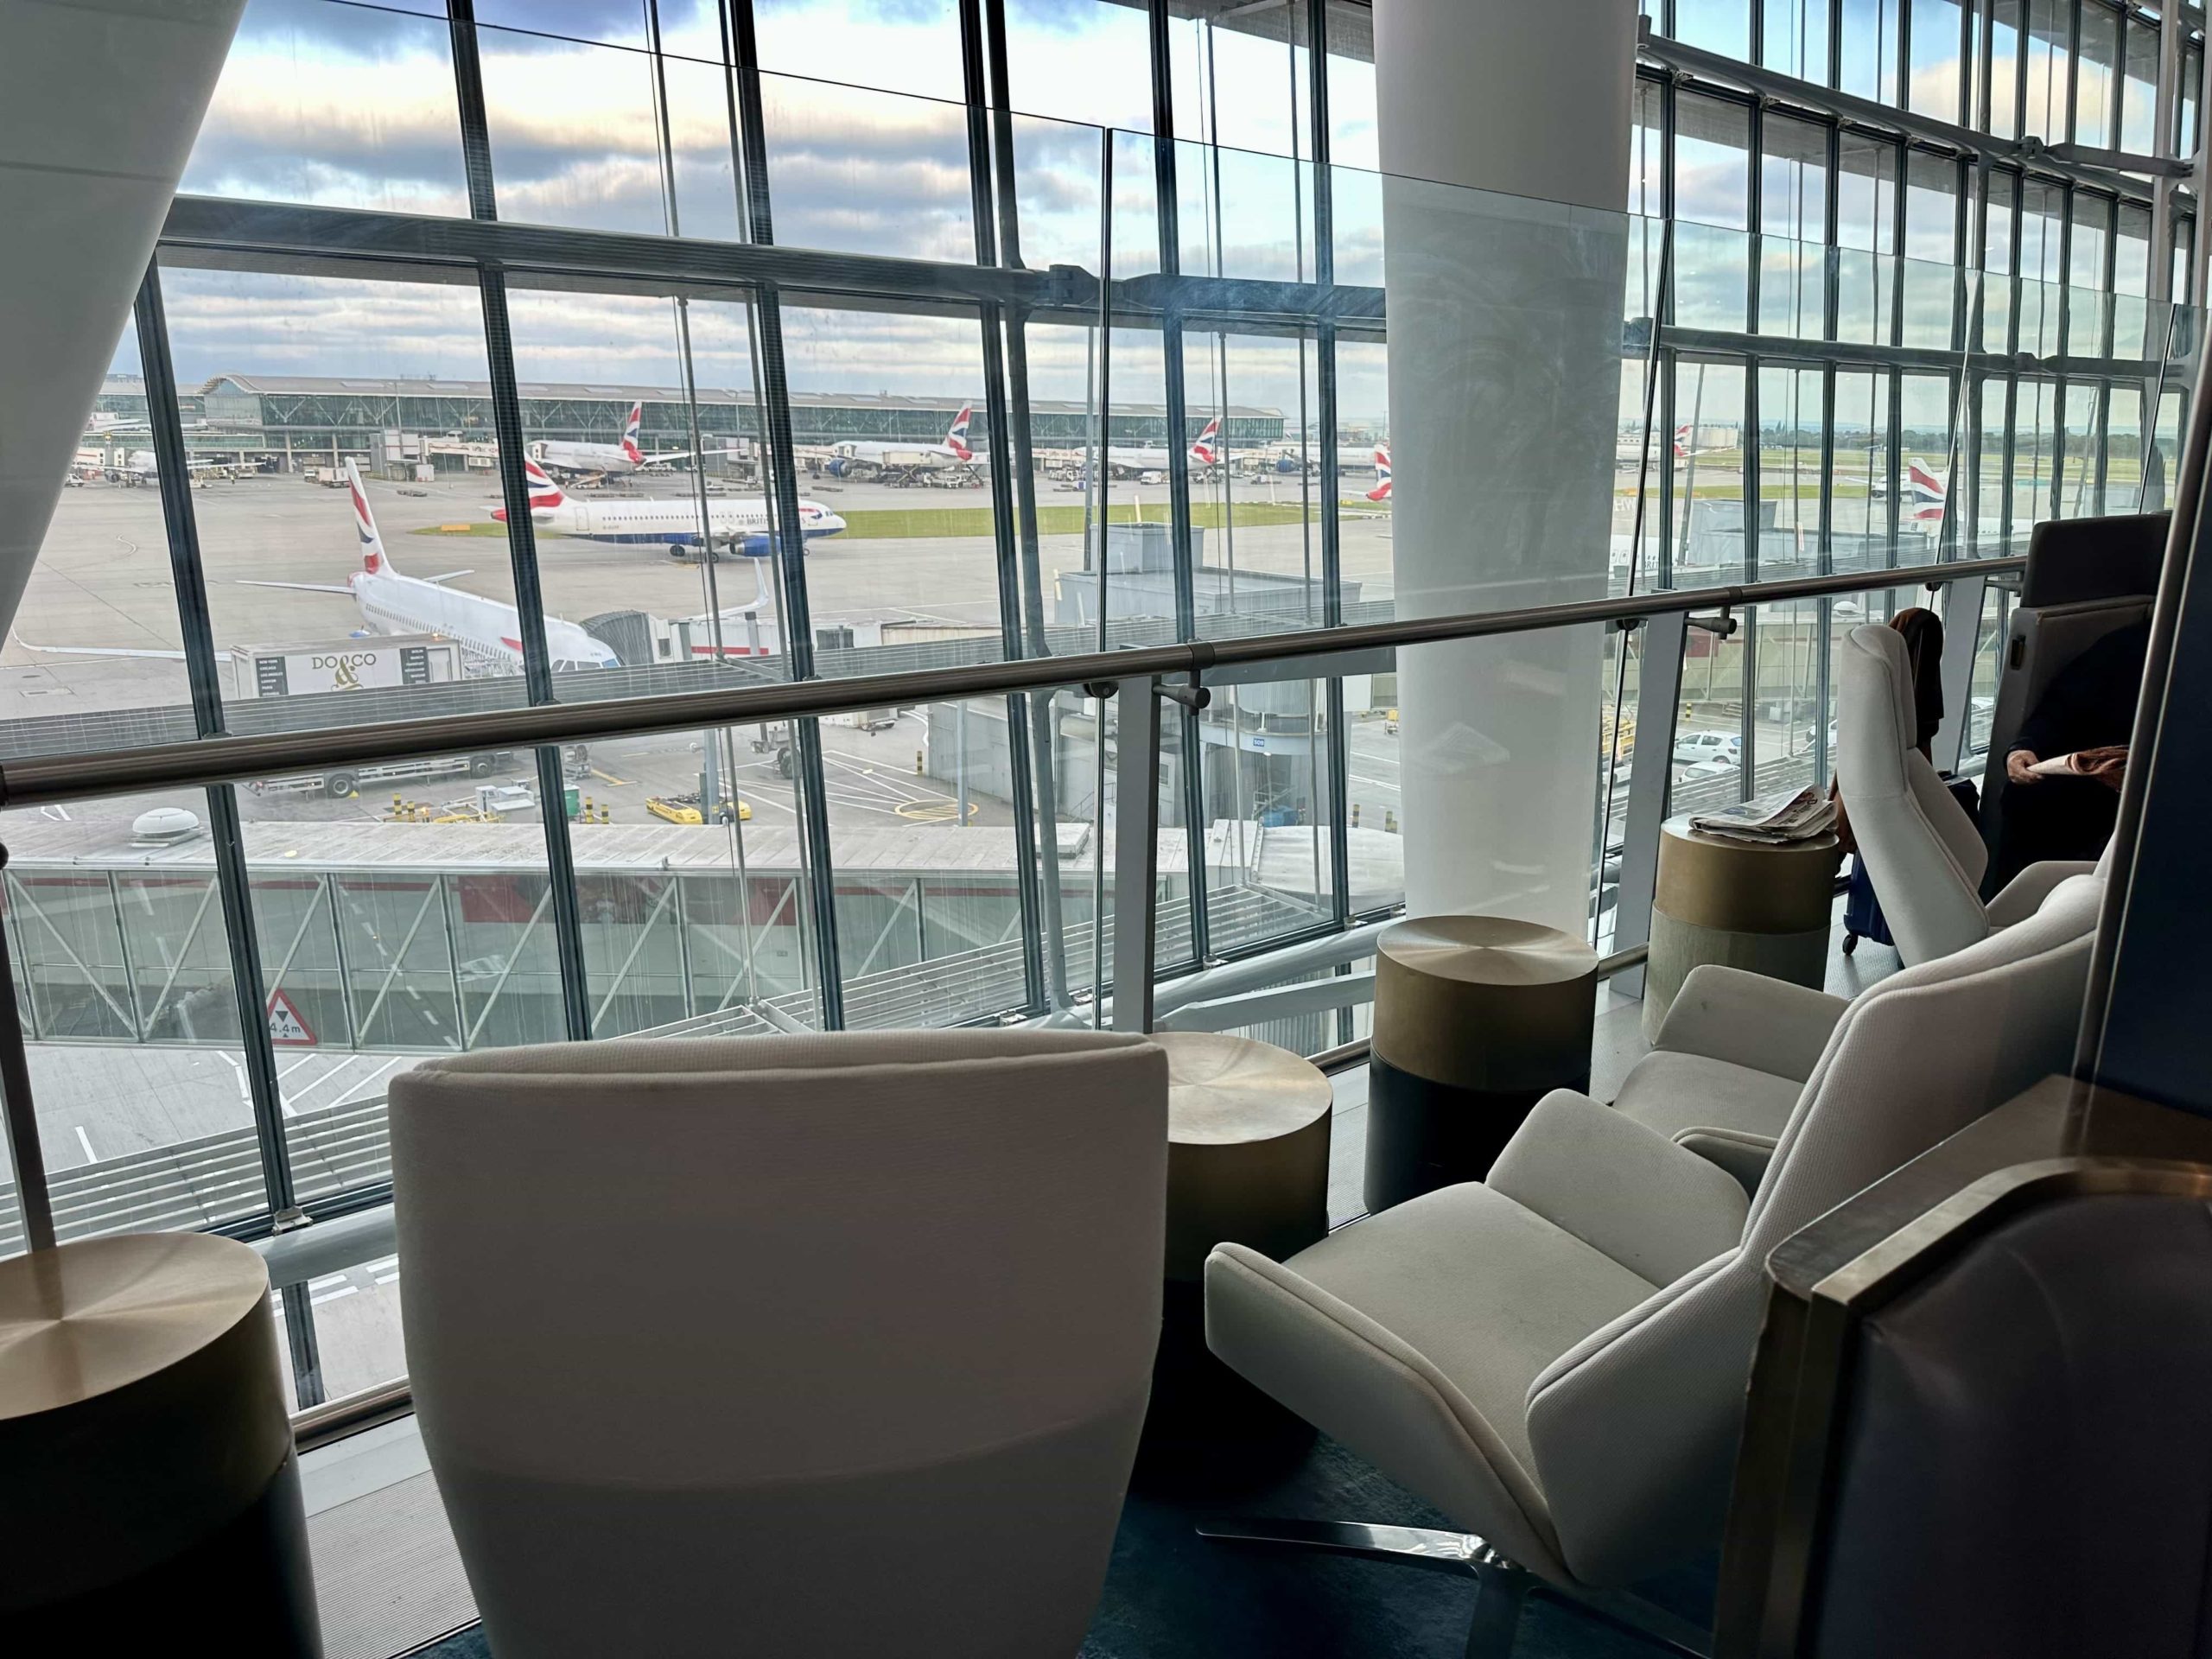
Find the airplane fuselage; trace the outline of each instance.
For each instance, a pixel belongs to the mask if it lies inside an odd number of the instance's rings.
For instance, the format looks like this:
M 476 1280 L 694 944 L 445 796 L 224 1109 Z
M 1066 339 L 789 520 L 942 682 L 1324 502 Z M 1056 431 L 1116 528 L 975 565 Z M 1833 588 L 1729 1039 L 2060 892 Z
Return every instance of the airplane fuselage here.
M 472 660 L 502 672 L 521 672 L 524 660 L 518 613 L 513 606 L 436 582 L 381 570 L 355 572 L 349 583 L 364 620 L 375 632 L 396 634 L 431 633 L 454 639 Z M 613 650 L 573 623 L 549 616 L 544 621 L 549 653 L 555 670 L 617 666 Z
M 702 541 L 699 504 L 680 499 L 635 500 L 610 499 L 590 501 L 565 499 L 557 506 L 532 509 L 535 524 L 569 537 L 613 543 L 696 546 Z M 766 556 L 775 550 L 766 503 L 760 498 L 709 499 L 705 505 L 714 545 L 753 557 Z M 799 502 L 800 529 L 805 541 L 837 535 L 846 528 L 843 518 L 813 501 Z

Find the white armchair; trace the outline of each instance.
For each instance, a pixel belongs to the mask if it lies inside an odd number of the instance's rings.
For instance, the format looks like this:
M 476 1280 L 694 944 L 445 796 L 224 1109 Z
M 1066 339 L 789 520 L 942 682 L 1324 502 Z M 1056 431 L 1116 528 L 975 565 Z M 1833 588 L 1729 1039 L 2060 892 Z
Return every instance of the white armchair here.
M 1769 1061 L 1796 1069 L 1824 1020 L 1831 1025 L 1782 1123 L 1774 1157 L 1750 1195 L 1719 1166 L 1632 1116 L 1562 1090 L 1546 1096 L 1500 1157 L 1488 1182 L 1446 1187 L 1357 1223 L 1281 1263 L 1234 1243 L 1217 1246 L 1207 1264 L 1209 1343 L 1236 1370 L 1479 1535 L 1329 1523 L 1231 1523 L 1200 1529 L 1229 1541 L 1295 1544 L 1474 1569 L 1482 1584 L 1470 1655 L 1509 1652 L 1522 1596 L 1536 1588 L 1597 1605 L 1682 1641 L 1699 1637 L 1622 1593 L 1625 1586 L 1716 1548 L 1726 1507 L 1751 1357 L 1764 1306 L 1764 1260 L 1790 1233 L 2069 1058 L 2102 883 L 2089 876 L 2058 886 L 2037 915 L 1947 958 L 1903 971 L 1840 1010 L 1809 1001 L 1758 1038 Z M 1694 999 L 1677 1037 L 1686 1043 L 1717 1016 L 1718 1001 Z
M 1860 859 L 1866 864 L 1901 958 L 1909 965 L 1947 956 L 2031 913 L 2057 882 L 2094 868 L 2090 863 L 2056 863 L 2027 868 L 1985 906 L 1978 893 L 1989 855 L 1975 823 L 1951 796 L 1940 774 L 1913 744 L 1916 728 L 1909 658 L 1904 637 L 1890 627 L 1862 626 L 1850 632 L 1840 657 L 1837 776 Z
M 1100 1592 L 1146 1404 L 1160 1314 L 1166 1141 L 1166 1057 L 1143 1039 L 1086 1033 L 945 1031 L 562 1045 L 436 1058 L 393 1080 L 391 1138 L 408 1362 L 424 1441 L 493 1648 L 505 1659 L 610 1655 L 1073 1655 Z

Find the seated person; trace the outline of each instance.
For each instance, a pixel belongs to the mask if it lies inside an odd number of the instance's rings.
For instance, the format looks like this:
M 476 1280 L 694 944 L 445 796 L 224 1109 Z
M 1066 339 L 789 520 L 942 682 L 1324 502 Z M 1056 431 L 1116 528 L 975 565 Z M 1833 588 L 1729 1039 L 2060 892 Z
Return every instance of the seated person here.
M 1983 886 L 1984 897 L 1993 895 L 2028 865 L 2045 860 L 2083 860 L 2099 857 L 2114 826 L 2150 632 L 2148 618 L 2106 635 L 2058 673 L 2021 727 L 2006 760 L 1998 835 Z M 2076 776 L 2041 777 L 2030 770 L 2038 760 L 2076 755 Z

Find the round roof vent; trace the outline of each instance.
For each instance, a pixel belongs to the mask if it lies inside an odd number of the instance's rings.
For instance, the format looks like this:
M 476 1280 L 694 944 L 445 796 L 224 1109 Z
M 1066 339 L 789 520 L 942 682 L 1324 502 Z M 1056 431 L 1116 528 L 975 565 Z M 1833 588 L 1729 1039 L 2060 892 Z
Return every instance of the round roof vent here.
M 132 822 L 131 831 L 134 842 L 143 845 L 166 845 L 188 840 L 200 832 L 200 823 L 196 815 L 188 810 L 176 807 L 161 807 L 142 813 Z

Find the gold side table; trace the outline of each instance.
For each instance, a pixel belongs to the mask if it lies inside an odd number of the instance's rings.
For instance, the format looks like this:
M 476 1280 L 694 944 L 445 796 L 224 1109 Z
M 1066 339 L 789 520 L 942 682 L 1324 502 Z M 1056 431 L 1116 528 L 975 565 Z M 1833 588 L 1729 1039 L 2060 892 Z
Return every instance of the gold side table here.
M 1364 1198 L 1371 1213 L 1443 1185 L 1480 1179 L 1538 1099 L 1554 1087 L 1588 1088 L 1599 966 L 1597 954 L 1581 939 L 1540 925 L 1497 917 L 1452 915 L 1408 919 L 1387 930 L 1378 942 L 1364 1171 Z
M 1824 983 L 1840 847 L 1833 833 L 1793 843 L 1765 845 L 1698 834 L 1681 816 L 1662 824 L 1642 1011 L 1642 1028 L 1647 1039 L 1654 1039 L 1685 979 L 1694 967 L 1709 963 L 1733 967 L 1816 988 Z
M 1239 1037 L 1205 1033 L 1158 1033 L 1151 1039 L 1166 1051 L 1169 1063 L 1169 1134 L 1163 1324 L 1147 1415 L 1135 1479 L 1152 1491 L 1219 1489 L 1275 1471 L 1312 1444 L 1312 1428 L 1211 1355 L 1205 1340 L 1203 1272 L 1205 1258 L 1217 1243 L 1235 1241 L 1281 1261 L 1325 1236 L 1333 1091 L 1327 1079 L 1308 1060 L 1280 1047 Z
M 85 1240 L 0 1262 L 0 1653 L 174 1653 L 200 1642 L 241 1654 L 320 1656 L 321 1651 L 299 1479 L 264 1262 L 246 1245 L 207 1234 L 158 1233 Z

